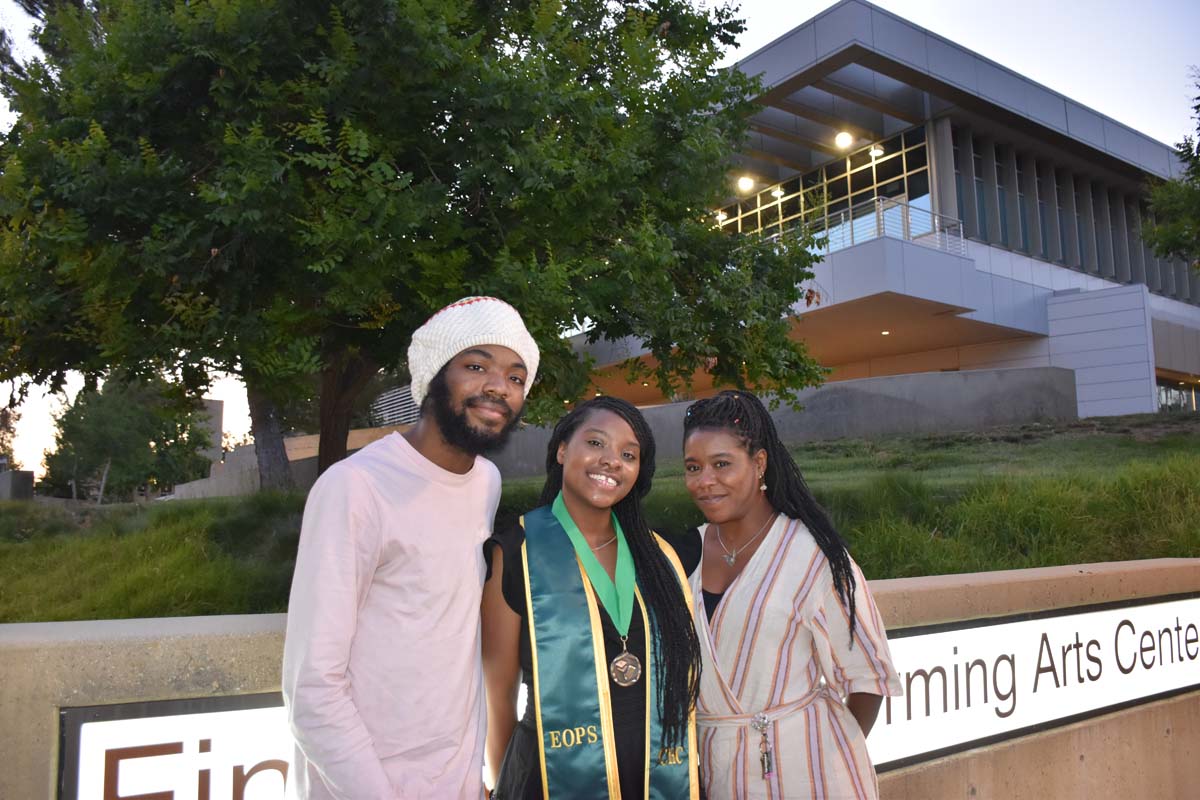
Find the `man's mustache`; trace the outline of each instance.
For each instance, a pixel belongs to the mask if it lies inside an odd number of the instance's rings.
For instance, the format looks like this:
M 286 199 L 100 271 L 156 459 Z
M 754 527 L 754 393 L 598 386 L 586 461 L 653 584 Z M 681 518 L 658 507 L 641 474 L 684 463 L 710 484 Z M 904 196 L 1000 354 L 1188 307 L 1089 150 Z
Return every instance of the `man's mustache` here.
M 483 396 L 476 396 L 467 399 L 464 403 L 465 407 L 473 408 L 477 407 L 486 406 L 490 407 L 504 414 L 507 419 L 511 419 L 514 414 L 513 410 L 505 401 L 498 399 L 490 399 Z

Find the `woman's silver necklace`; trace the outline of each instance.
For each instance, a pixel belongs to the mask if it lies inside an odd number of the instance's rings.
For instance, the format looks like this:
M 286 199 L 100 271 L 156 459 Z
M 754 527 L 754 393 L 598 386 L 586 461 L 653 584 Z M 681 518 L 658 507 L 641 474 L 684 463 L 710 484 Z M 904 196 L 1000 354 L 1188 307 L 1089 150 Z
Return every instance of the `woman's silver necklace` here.
M 778 513 L 772 515 L 768 519 L 755 535 L 732 551 L 725 545 L 721 536 L 719 523 L 715 526 L 717 539 L 722 549 L 726 554 L 722 557 L 729 567 L 734 565 L 738 555 L 761 536 L 775 519 Z
M 606 547 L 616 541 L 616 535 L 614 534 L 610 539 L 603 543 L 595 547 L 590 547 L 592 552 L 597 552 L 602 549 Z

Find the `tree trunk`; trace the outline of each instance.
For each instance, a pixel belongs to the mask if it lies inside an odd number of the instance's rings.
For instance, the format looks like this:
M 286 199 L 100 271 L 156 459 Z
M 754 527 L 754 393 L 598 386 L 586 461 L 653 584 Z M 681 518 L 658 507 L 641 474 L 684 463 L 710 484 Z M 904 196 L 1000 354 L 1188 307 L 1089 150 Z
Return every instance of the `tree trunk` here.
M 251 419 L 251 425 L 260 479 L 260 490 L 288 491 L 295 488 L 283 439 L 278 413 L 274 402 L 257 384 L 254 378 L 246 377 L 247 396 Z
M 103 499 L 107 478 L 111 465 L 111 458 L 106 460 L 102 474 L 97 501 L 97 505 L 101 505 Z
M 321 473 L 346 456 L 348 435 L 355 401 L 367 384 L 379 371 L 379 365 L 369 358 L 355 352 L 344 352 L 338 354 L 327 363 L 321 374 L 320 407 L 320 434 L 317 472 Z

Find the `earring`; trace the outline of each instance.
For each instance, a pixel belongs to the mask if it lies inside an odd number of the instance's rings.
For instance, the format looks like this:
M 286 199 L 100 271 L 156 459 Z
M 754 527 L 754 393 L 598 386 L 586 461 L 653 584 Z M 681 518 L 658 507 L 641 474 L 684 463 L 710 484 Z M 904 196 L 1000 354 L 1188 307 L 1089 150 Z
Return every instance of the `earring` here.
M 761 492 L 766 492 L 768 488 L 766 483 L 764 479 L 764 474 L 759 475 L 760 484 L 759 488 Z

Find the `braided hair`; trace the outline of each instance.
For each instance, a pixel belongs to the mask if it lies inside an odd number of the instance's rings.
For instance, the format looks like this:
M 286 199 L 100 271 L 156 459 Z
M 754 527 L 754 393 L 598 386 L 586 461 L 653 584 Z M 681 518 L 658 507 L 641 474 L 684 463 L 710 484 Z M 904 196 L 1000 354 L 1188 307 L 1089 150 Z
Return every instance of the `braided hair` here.
M 634 487 L 613 509 L 629 547 L 643 599 L 650 614 L 654 647 L 658 655 L 656 677 L 658 699 L 663 725 L 662 745 L 666 748 L 686 743 L 689 717 L 698 697 L 701 660 L 699 643 L 678 575 L 654 539 L 643 517 L 642 501 L 649 491 L 655 470 L 655 445 L 653 435 L 642 414 L 632 404 L 617 398 L 602 396 L 583 402 L 557 422 L 548 445 L 545 482 L 538 505 L 552 504 L 563 487 L 563 466 L 557 462 L 557 451 L 592 413 L 603 410 L 615 413 L 631 426 L 640 448 L 640 467 Z
M 724 431 L 739 439 L 751 456 L 761 450 L 766 450 L 767 460 L 765 478 L 767 499 L 773 508 L 789 517 L 803 522 L 825 555 L 832 573 L 834 585 L 843 606 L 847 609 L 850 622 L 850 646 L 853 647 L 855 623 L 855 580 L 846 543 L 836 530 L 827 513 L 814 498 L 797 464 L 780 439 L 771 416 L 759 398 L 747 392 L 726 390 L 713 397 L 697 401 L 687 408 L 684 423 L 684 440 L 695 430 Z

